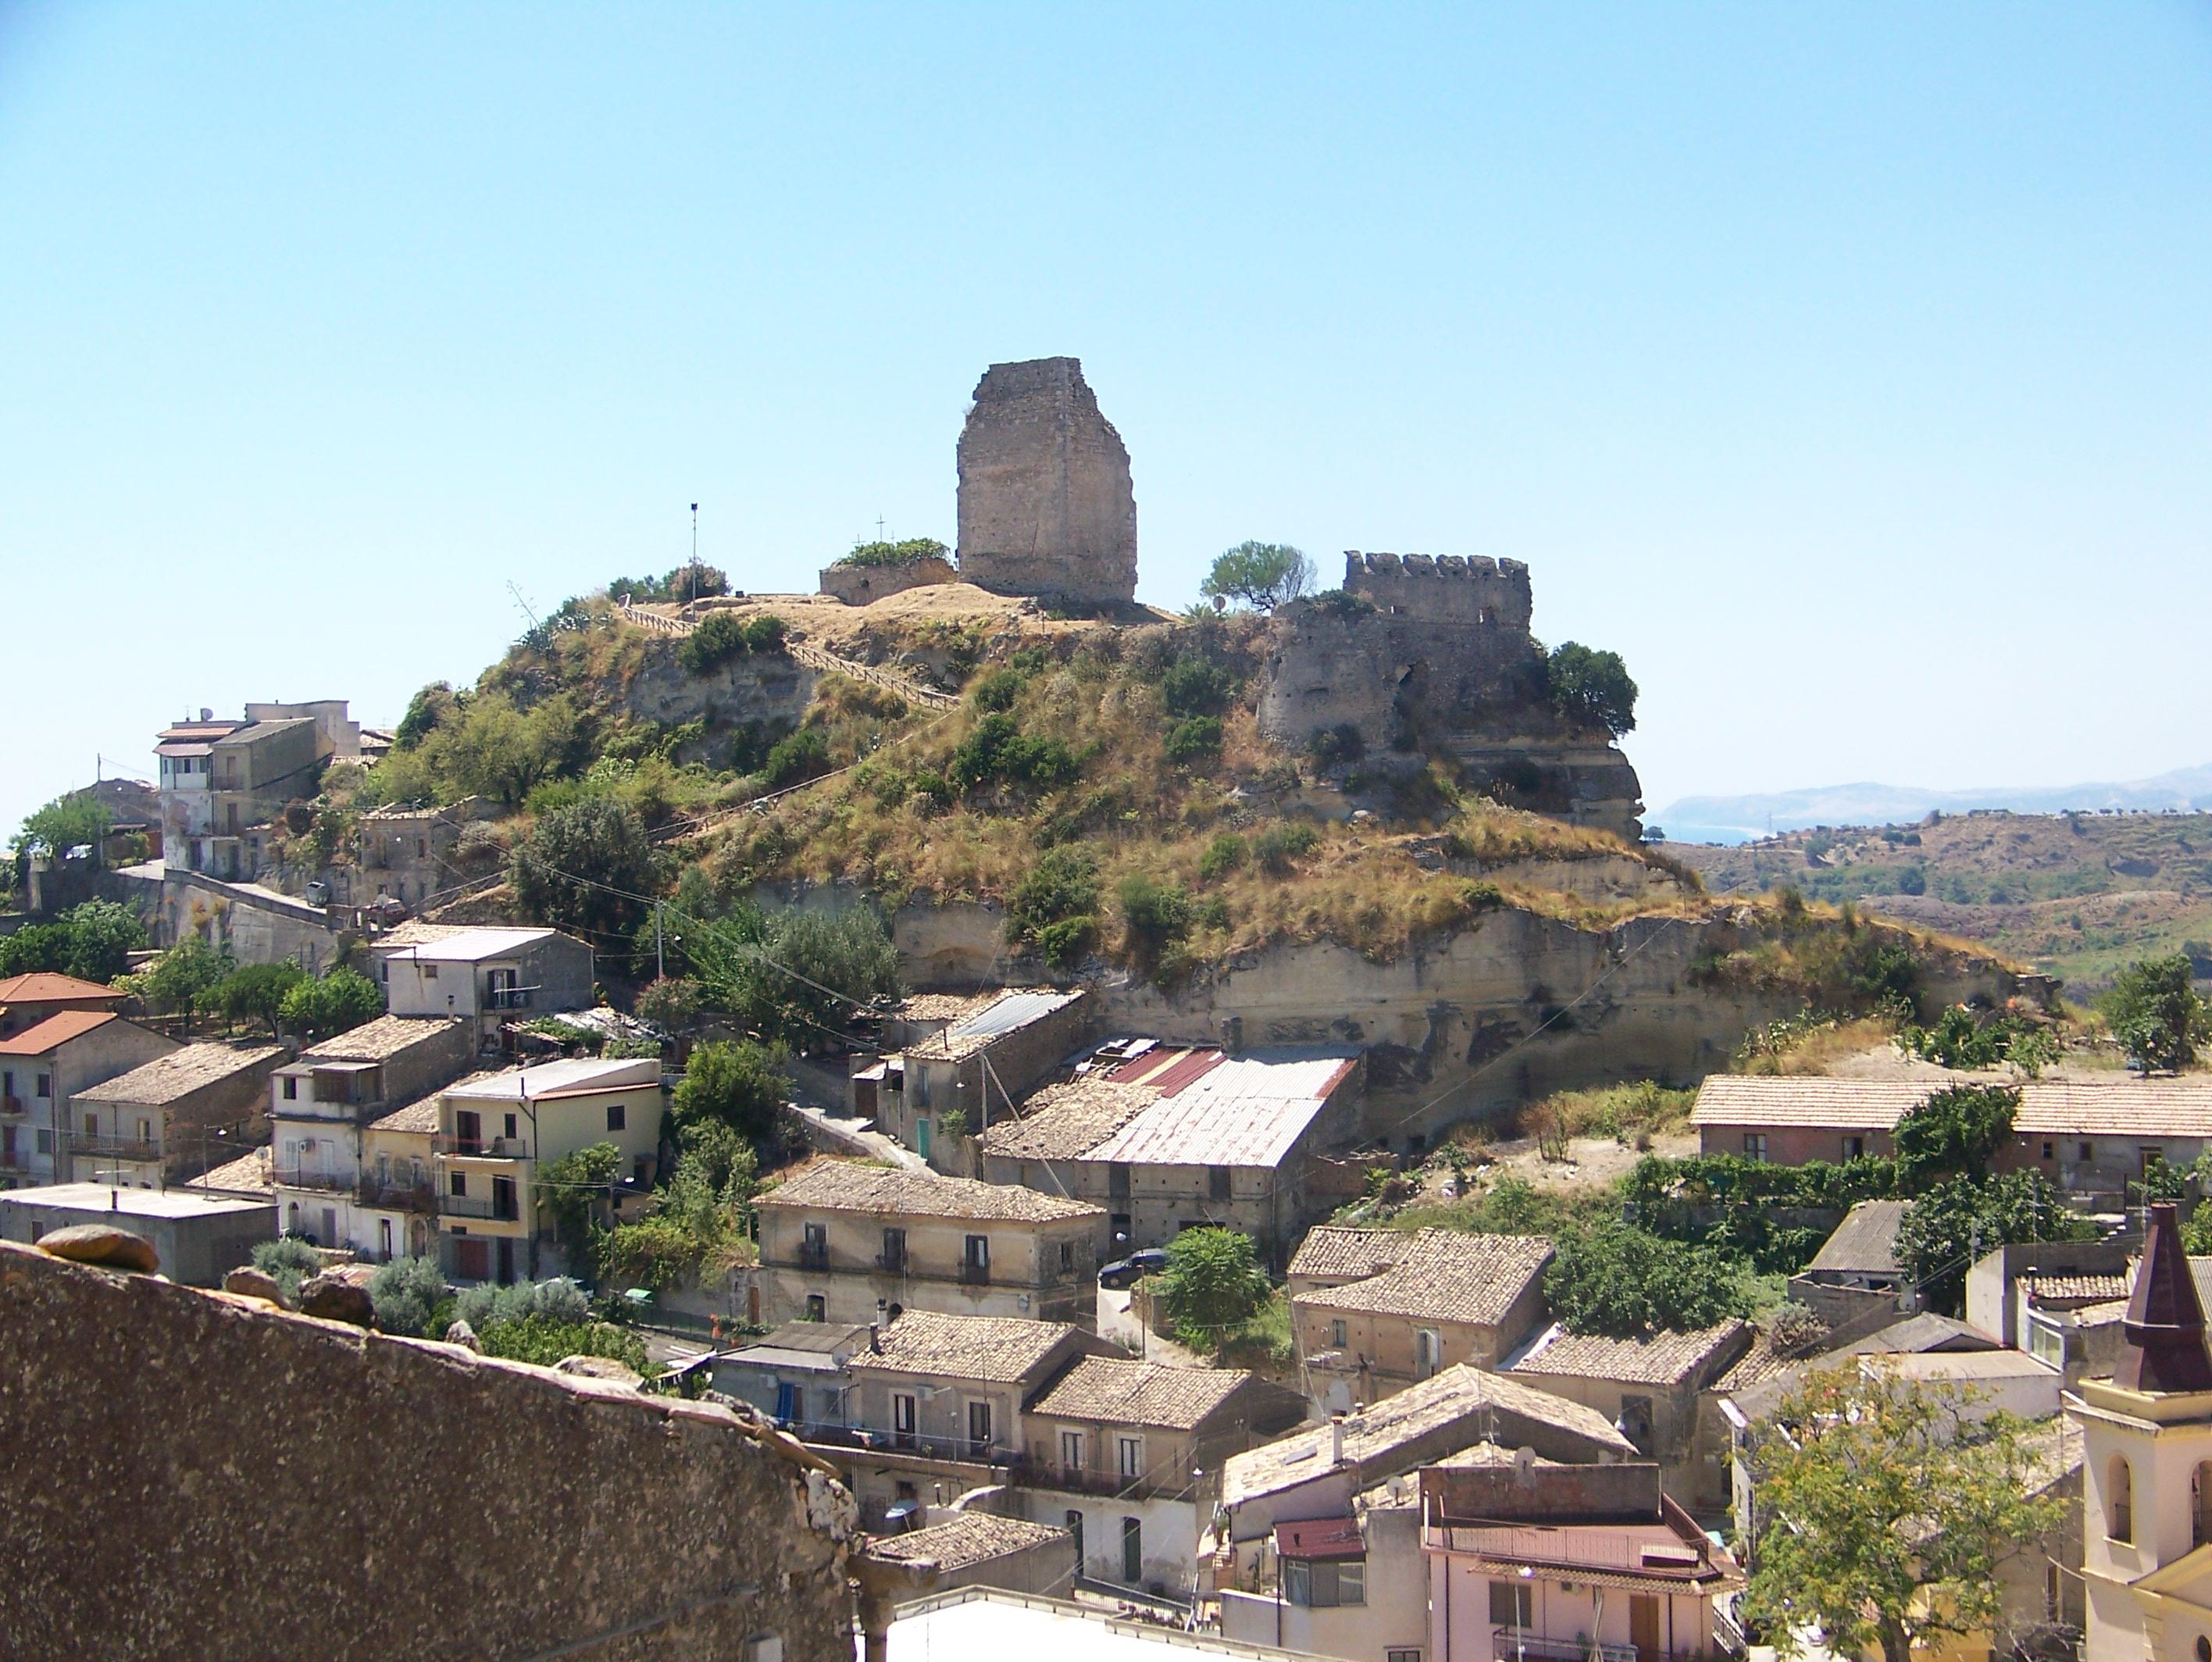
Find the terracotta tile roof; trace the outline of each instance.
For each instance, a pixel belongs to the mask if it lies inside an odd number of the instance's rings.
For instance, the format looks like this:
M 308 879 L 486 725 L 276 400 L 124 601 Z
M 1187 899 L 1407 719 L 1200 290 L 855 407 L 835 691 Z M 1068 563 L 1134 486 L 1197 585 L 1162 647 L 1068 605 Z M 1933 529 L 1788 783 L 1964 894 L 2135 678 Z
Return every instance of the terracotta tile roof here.
M 1665 1332 L 1632 1339 L 1575 1336 L 1557 1324 L 1507 1370 L 1513 1374 L 1533 1376 L 1570 1376 L 1619 1382 L 1673 1386 L 1694 1380 L 1701 1371 L 1733 1357 L 1735 1347 L 1747 1344 L 1753 1330 L 1748 1323 L 1731 1317 L 1709 1328 L 1684 1332 Z
M 2128 1136 L 2212 1137 L 2212 1077 L 2197 1075 L 2174 1078 L 2115 1078 L 2111 1083 L 2081 1081 L 2034 1081 L 2023 1087 L 2022 1101 L 2014 1120 L 2015 1132 L 2030 1135 Z
M 1148 1087 L 1119 1083 L 1095 1075 L 1044 1087 L 1023 1105 L 1017 1118 L 996 1116 L 981 1137 L 986 1155 L 1007 1159 L 1078 1159 L 1132 1121 L 1158 1098 L 1158 1092 Z
M 189 1045 L 99 1084 L 81 1089 L 75 1095 L 81 1100 L 144 1106 L 166 1106 L 204 1088 L 244 1073 L 266 1070 L 289 1054 L 285 1046 L 272 1044 L 240 1049 L 222 1043 L 204 1042 Z
M 442 1016 L 404 1016 L 387 1014 L 309 1047 L 299 1058 L 302 1064 L 331 1061 L 384 1061 L 418 1043 L 432 1040 L 452 1028 L 452 1020 Z
M 1310 1230 L 1292 1257 L 1286 1271 L 1289 1277 L 1343 1281 L 1364 1279 L 1389 1267 L 1397 1261 L 1413 1237 L 1402 1231 L 1320 1226 Z
M 2014 1132 L 2025 1136 L 2119 1136 L 2212 1137 L 2212 1076 L 2150 1079 L 2117 1076 L 2110 1080 L 2034 1080 L 2021 1084 L 2021 1101 L 2014 1119 Z M 1702 1086 L 1691 1120 L 1694 1125 L 1787 1126 L 1865 1131 L 1892 1131 L 1899 1118 L 1951 1082 L 1932 1080 L 1712 1076 Z
M 909 1310 L 880 1331 L 877 1350 L 857 1352 L 848 1364 L 854 1371 L 879 1370 L 934 1374 L 992 1383 L 1019 1383 L 1029 1378 L 1076 1329 L 1070 1325 L 1009 1317 L 972 1317 Z
M 2063 1301 L 2106 1301 L 2126 1299 L 2130 1291 L 2130 1277 L 2124 1271 L 2105 1274 L 2083 1273 L 2068 1274 L 2032 1274 L 2021 1277 L 2019 1283 L 2031 1302 Z
M 58 973 L 33 972 L 0 980 L 0 1006 L 11 1004 L 105 999 L 119 1003 L 126 995 L 111 987 Z
M 1939 1086 L 1925 1081 L 1714 1075 L 1705 1079 L 1691 1116 L 1692 1125 L 1840 1127 L 1861 1131 L 1892 1131 L 1901 1116 L 1935 1092 Z
M 1712 1384 L 1710 1389 L 1723 1392 L 1739 1392 L 1783 1376 L 1808 1358 L 1785 1356 L 1775 1348 L 1769 1336 L 1761 1331 L 1749 1349 Z
M 991 1184 L 906 1168 L 888 1168 L 848 1161 L 820 1159 L 757 1198 L 757 1207 L 861 1212 L 885 1216 L 906 1216 L 1029 1222 L 1042 1222 L 1103 1217 L 1103 1208 L 1015 1186 Z
M 1012 1554 L 1059 1544 L 1073 1544 L 1073 1536 L 1066 1529 L 986 1513 L 962 1511 L 921 1529 L 900 1534 L 872 1538 L 866 1543 L 866 1557 L 897 1563 L 932 1562 L 943 1573 L 952 1573 Z
M 1364 1556 L 1366 1549 L 1358 1519 L 1350 1517 L 1280 1523 L 1274 1530 L 1275 1549 L 1280 1557 L 1298 1560 L 1334 1560 Z
M 190 1187 L 273 1195 L 274 1187 L 270 1147 L 264 1146 L 250 1150 L 238 1158 L 212 1168 L 190 1184 Z
M 1027 1412 L 1043 1416 L 1182 1430 L 1193 1430 L 1224 1404 L 1251 1378 L 1244 1370 L 1179 1368 L 1134 1360 L 1096 1356 L 1082 1359 L 1030 1404 Z
M 1415 1459 L 1437 1459 L 1437 1435 L 1461 1427 L 1468 1445 L 1483 1440 L 1501 1412 L 1538 1422 L 1584 1441 L 1595 1459 L 1601 1454 L 1639 1458 L 1634 1447 L 1606 1416 L 1583 1405 L 1513 1379 L 1459 1364 L 1347 1416 L 1343 1422 L 1344 1453 L 1363 1489 L 1402 1471 Z M 1329 1472 L 1332 1427 L 1322 1425 L 1293 1433 L 1273 1442 L 1230 1457 L 1223 1470 L 1223 1504 L 1231 1507 L 1310 1482 Z
M 9 1039 L 0 1040 L 0 1055 L 33 1056 L 46 1053 L 110 1022 L 122 1019 L 111 1011 L 72 1010 L 58 1012 Z
M 431 1134 L 438 1130 L 440 1105 L 444 1092 L 497 1077 L 498 1070 L 489 1070 L 466 1075 L 448 1086 L 386 1113 L 370 1122 L 367 1130 L 393 1132 Z
M 1409 1238 L 1397 1263 L 1380 1274 L 1333 1289 L 1306 1293 L 1293 1301 L 1294 1305 L 1486 1325 L 1498 1324 L 1541 1277 L 1553 1256 L 1553 1243 L 1547 1237 L 1474 1234 L 1455 1230 L 1425 1229 Z

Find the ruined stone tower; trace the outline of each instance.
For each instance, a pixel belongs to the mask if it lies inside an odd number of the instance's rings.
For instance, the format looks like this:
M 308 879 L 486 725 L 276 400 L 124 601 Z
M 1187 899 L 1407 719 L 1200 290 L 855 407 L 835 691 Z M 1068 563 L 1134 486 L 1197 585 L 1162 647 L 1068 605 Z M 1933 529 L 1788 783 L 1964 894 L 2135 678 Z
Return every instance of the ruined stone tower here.
M 991 366 L 979 381 L 958 446 L 957 558 L 961 579 L 995 592 L 1049 598 L 1093 606 L 1133 602 L 1136 579 L 1135 515 L 1127 452 L 1113 425 L 1103 416 L 1075 358 L 1056 357 Z

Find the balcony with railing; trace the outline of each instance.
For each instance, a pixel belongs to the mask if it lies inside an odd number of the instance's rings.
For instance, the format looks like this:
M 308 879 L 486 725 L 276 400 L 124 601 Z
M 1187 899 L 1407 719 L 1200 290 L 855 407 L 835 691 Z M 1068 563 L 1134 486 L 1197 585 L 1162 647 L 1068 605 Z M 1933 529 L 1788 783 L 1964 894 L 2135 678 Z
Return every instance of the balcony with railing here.
M 21 1116 L 28 1113 L 28 1106 L 23 1098 L 12 1094 L 0 1095 L 0 1115 L 13 1116 Z
M 72 1135 L 69 1140 L 70 1151 L 75 1156 L 134 1162 L 158 1162 L 163 1157 L 160 1143 L 147 1138 L 83 1135 Z
M 380 1183 L 369 1177 L 360 1183 L 356 1197 L 359 1204 L 367 1208 L 427 1214 L 436 1210 L 436 1194 L 429 1185 L 387 1181 Z
M 520 1205 L 513 1197 L 441 1194 L 436 1197 L 437 1211 L 443 1216 L 501 1222 L 520 1222 Z
M 825 1272 L 831 1267 L 830 1252 L 826 1241 L 805 1240 L 799 1245 L 797 1257 L 798 1267 L 804 1271 L 814 1272 Z
M 526 1141 L 520 1137 L 465 1137 L 443 1132 L 434 1134 L 432 1143 L 434 1154 L 452 1157 L 486 1161 L 513 1161 L 529 1157 Z
M 960 1266 L 958 1279 L 961 1284 L 970 1286 L 989 1286 L 992 1279 L 990 1265 L 987 1262 L 963 1260 Z
M 532 1005 L 533 994 L 540 989 L 531 987 L 501 987 L 487 988 L 484 999 L 484 1008 L 490 1011 L 510 1011 L 529 1010 Z
M 1014 1457 L 1010 1474 L 1016 1482 L 1030 1488 L 1115 1499 L 1188 1499 L 1198 1485 L 1178 1470 L 1122 1476 L 1093 1468 L 1054 1461 L 1038 1461 L 1026 1456 Z
M 280 1186 L 326 1192 L 352 1192 L 358 1186 L 358 1174 L 353 1171 L 328 1168 L 319 1166 L 295 1166 L 275 1168 L 272 1172 L 273 1181 Z
M 810 1428 L 804 1441 L 829 1447 L 905 1454 L 921 1459 L 1011 1471 L 1018 1465 L 1022 1458 L 1012 1449 L 994 1441 L 931 1436 L 917 1433 L 857 1427 L 834 1427 L 824 1425 Z
M 1494 1630 L 1492 1655 L 1496 1662 L 1640 1662 L 1637 1646 L 1594 1642 L 1585 1638 L 1558 1639 L 1516 1627 L 1501 1627 Z

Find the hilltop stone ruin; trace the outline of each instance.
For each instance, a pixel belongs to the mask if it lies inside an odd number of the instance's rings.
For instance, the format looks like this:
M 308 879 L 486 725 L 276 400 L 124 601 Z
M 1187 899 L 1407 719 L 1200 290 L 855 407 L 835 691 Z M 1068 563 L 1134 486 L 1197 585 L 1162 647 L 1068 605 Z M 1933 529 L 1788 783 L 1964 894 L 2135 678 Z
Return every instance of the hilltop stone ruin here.
M 1607 732 L 1575 726 L 1559 713 L 1547 697 L 1542 652 L 1530 634 L 1533 609 L 1528 568 L 1517 560 L 1348 551 L 1342 597 L 1296 602 L 1279 611 L 1257 713 L 1262 734 L 1288 749 L 1306 749 L 1321 732 L 1376 767 L 1401 756 L 1410 767 L 1424 752 L 1450 756 L 1474 786 L 1509 804 L 1633 839 L 1640 835 L 1640 782 Z
M 1056 357 L 990 366 L 980 380 L 958 444 L 957 560 L 961 579 L 996 593 L 1035 597 L 1089 608 L 1133 604 L 1136 581 L 1136 524 L 1128 453 L 1115 427 L 1103 415 L 1075 358 Z

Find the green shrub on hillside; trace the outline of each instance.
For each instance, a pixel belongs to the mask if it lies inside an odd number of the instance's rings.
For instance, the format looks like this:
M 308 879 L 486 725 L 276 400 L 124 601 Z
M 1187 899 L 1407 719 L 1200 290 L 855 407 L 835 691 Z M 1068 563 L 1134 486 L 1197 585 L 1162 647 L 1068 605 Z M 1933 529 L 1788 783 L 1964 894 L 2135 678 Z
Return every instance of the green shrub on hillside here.
M 897 567 L 918 564 L 931 559 L 947 560 L 950 551 L 945 543 L 925 537 L 896 541 L 857 541 L 852 550 L 834 562 L 836 566 L 849 567 Z
M 1080 765 L 1066 743 L 1055 736 L 1034 737 L 1023 733 L 1013 715 L 1001 712 L 985 715 L 955 749 L 949 768 L 952 784 L 963 792 L 994 785 L 1045 790 L 1067 785 L 1078 777 Z
M 1200 874 L 1202 882 L 1214 882 L 1240 868 L 1249 856 L 1249 847 L 1244 838 L 1232 831 L 1216 834 L 1200 858 Z
M 1293 861 L 1312 852 L 1319 845 L 1320 838 L 1314 827 L 1303 822 L 1281 822 L 1268 827 L 1252 838 L 1250 847 L 1255 859 L 1261 869 L 1277 876 L 1288 876 L 1291 870 Z
M 1218 761 L 1224 735 L 1221 719 L 1212 716 L 1192 716 L 1177 720 L 1168 731 L 1163 747 L 1168 761 L 1180 765 L 1201 765 Z
M 1554 707 L 1571 721 L 1604 727 L 1616 739 L 1634 729 L 1638 689 L 1617 652 L 1590 649 L 1571 640 L 1553 650 L 1546 664 L 1546 682 Z

